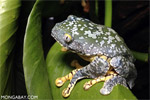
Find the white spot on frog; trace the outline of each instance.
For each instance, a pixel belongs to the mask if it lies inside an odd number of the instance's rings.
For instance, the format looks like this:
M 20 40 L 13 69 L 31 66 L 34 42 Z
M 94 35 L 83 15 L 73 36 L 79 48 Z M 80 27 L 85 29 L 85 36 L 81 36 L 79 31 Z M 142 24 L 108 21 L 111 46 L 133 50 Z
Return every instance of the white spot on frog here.
M 83 31 L 83 29 L 86 27 L 81 27 L 80 30 Z
M 109 28 L 107 28 L 109 31 L 110 32 L 116 33 L 113 29 Z
M 81 26 L 81 24 L 78 24 L 78 26 Z
M 81 20 L 81 18 L 76 18 L 77 20 Z
M 108 37 L 110 40 L 114 40 L 115 38 L 111 36 L 109 36 Z
M 74 37 L 75 35 L 79 35 L 79 33 L 75 31 L 76 32 L 72 32 L 72 36 Z
M 107 32 L 104 34 L 109 35 L 110 35 L 110 32 Z
M 112 50 L 110 49 L 107 51 L 110 53 L 112 53 Z
M 109 38 L 103 37 L 104 40 L 107 40 Z
M 84 35 L 88 35 L 88 37 L 90 37 L 94 39 L 98 38 L 96 36 L 96 34 L 92 34 L 90 30 L 89 31 L 85 31 Z
M 95 34 L 98 36 L 101 34 L 99 31 L 95 31 L 95 32 L 92 33 Z
M 91 26 L 93 26 L 93 24 L 91 23 L 88 24 Z
M 77 25 L 73 25 L 75 26 L 72 28 L 72 36 L 77 35 L 78 35 L 80 34 L 76 31 L 78 30 Z
M 107 42 L 109 45 L 112 41 L 112 40 L 116 39 L 114 37 L 110 36 L 108 36 L 108 41 Z
M 111 47 L 111 49 L 115 47 L 116 44 L 111 44 L 110 49 Z
M 121 41 L 120 37 L 117 35 L 114 37 L 119 41 Z
M 85 27 L 88 27 L 86 26 L 88 25 L 84 24 Z
M 73 24 L 73 22 L 69 22 L 69 24 L 67 25 L 72 26 Z
M 102 27 L 100 26 L 99 26 L 96 28 L 100 31 L 102 31 Z
M 126 47 L 122 45 L 121 46 L 122 49 L 125 53 L 127 51 Z
M 89 29 L 94 29 L 91 27 L 89 27 Z
M 100 44 L 102 47 L 104 43 L 105 43 L 103 39 L 100 43 Z
M 109 44 L 112 42 L 109 38 L 107 42 Z
M 82 36 L 80 37 L 78 38 L 80 39 L 84 39 L 84 37 Z

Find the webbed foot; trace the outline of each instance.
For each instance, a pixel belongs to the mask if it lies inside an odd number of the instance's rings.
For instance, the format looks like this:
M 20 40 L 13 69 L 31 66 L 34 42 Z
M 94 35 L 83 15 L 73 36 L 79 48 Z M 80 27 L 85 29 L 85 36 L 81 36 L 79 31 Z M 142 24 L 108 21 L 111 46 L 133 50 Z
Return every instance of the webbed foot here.
M 85 83 L 83 87 L 85 91 L 86 90 L 87 90 L 97 83 L 105 80 L 105 77 L 103 76 L 101 77 L 99 77 L 89 81 Z
M 113 78 L 111 77 L 117 74 L 112 71 L 108 71 L 106 76 L 99 76 L 99 77 L 89 81 L 85 83 L 83 87 L 84 87 L 85 90 L 87 90 L 91 87 L 97 83 L 108 80 L 108 79 Z
M 79 70 L 77 69 L 74 70 L 65 76 L 63 77 L 57 78 L 55 81 L 56 86 L 61 87 L 67 80 L 71 80 L 73 76 L 76 72 L 77 71 Z
M 122 77 L 118 75 L 112 71 L 108 71 L 107 75 L 105 76 L 101 76 L 92 80 L 89 81 L 85 83 L 83 87 L 84 87 L 85 90 L 87 90 L 97 83 L 100 82 L 104 81 L 104 85 L 103 86 L 100 90 L 100 93 L 104 95 L 106 95 L 110 94 L 114 87 L 115 86 L 118 84 L 122 85 L 126 87 L 127 87 L 126 80 Z
M 64 97 L 68 97 L 69 96 L 77 81 L 83 78 L 86 78 L 86 76 L 83 76 L 81 73 L 80 69 L 76 69 L 72 71 L 72 72 L 65 76 L 57 79 L 56 80 L 55 84 L 56 82 L 56 86 L 60 87 L 61 86 L 66 82 L 64 81 L 70 80 L 70 82 L 67 88 L 65 88 L 62 92 L 62 96 Z

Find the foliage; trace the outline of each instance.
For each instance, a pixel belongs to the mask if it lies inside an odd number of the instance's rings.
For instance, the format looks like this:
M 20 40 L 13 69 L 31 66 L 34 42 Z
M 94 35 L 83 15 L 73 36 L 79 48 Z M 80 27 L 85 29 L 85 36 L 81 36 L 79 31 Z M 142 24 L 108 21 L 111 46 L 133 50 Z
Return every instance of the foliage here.
M 64 88 L 68 85 L 69 81 L 65 83 L 62 87 L 59 88 L 55 86 L 55 79 L 63 76 L 69 73 L 73 68 L 69 65 L 73 59 L 77 59 L 82 63 L 80 64 L 85 64 L 85 62 L 75 54 L 68 52 L 64 52 L 60 51 L 61 47 L 57 42 L 51 48 L 47 54 L 44 48 L 43 42 L 47 41 L 43 39 L 44 35 L 42 30 L 44 25 L 43 24 L 44 20 L 51 16 L 59 18 L 56 22 L 64 20 L 70 13 L 72 14 L 76 13 L 78 15 L 85 14 L 87 18 L 90 17 L 94 21 L 99 21 L 101 15 L 99 13 L 103 11 L 103 9 L 101 10 L 99 5 L 99 0 L 95 0 L 94 7 L 92 6 L 92 2 L 88 0 L 81 0 L 82 4 L 84 1 L 84 12 L 72 12 L 73 8 L 80 9 L 76 6 L 80 4 L 73 1 L 69 2 L 65 0 L 54 1 L 36 0 L 31 12 L 29 8 L 31 8 L 33 4 L 29 5 L 30 7 L 23 5 L 24 0 L 20 1 L 21 0 L 0 0 L 0 96 L 5 95 L 15 94 L 14 92 L 16 87 L 14 86 L 15 82 L 15 70 L 19 70 L 16 67 L 16 59 L 19 59 L 23 67 L 22 77 L 25 77 L 25 82 L 27 93 L 27 95 L 31 95 L 38 96 L 38 99 L 55 99 L 53 100 L 60 99 L 96 99 L 130 99 L 135 100 L 137 99 L 130 90 L 120 85 L 115 86 L 112 93 L 110 95 L 104 96 L 99 93 L 99 91 L 103 84 L 103 82 L 99 83 L 95 85 L 87 91 L 84 91 L 83 84 L 91 79 L 85 79 L 78 82 L 72 92 L 69 98 L 63 98 L 61 93 Z M 111 20 L 112 14 L 112 4 L 111 0 L 105 0 L 105 25 L 111 27 L 112 19 Z M 141 61 L 148 62 L 148 53 L 140 53 L 134 51 L 133 53 L 135 57 Z M 17 53 L 18 45 L 20 45 L 24 49 L 20 52 L 23 52 L 23 56 L 21 59 L 16 57 Z M 27 25 L 21 22 L 18 24 L 18 19 L 22 21 L 23 19 L 25 22 L 28 17 Z M 28 14 L 30 12 L 29 16 L 25 17 L 23 13 Z M 19 38 L 24 43 L 18 43 Z M 21 36 L 21 34 L 24 35 L 23 31 L 25 31 L 25 37 Z M 26 9 L 20 13 L 20 9 Z M 18 31 L 18 26 L 22 32 Z M 45 61 L 44 54 L 46 54 L 46 59 Z M 20 86 L 17 83 L 16 86 Z M 48 24 L 52 26 L 52 24 Z M 50 43 L 51 45 L 54 43 Z M 31 2 L 34 3 L 34 1 Z M 101 18 L 103 20 L 104 18 Z M 23 28 L 26 27 L 26 29 Z M 141 82 L 144 83 L 144 81 Z M 49 30 L 51 29 L 46 29 Z M 21 80 L 16 80 L 19 81 Z M 46 43 L 50 47 L 50 46 Z
M 38 99 L 51 99 L 51 96 L 50 87 L 48 83 L 48 78 L 45 61 L 44 58 L 42 45 L 41 34 L 41 13 L 42 3 L 39 2 L 41 1 L 37 1 L 34 6 L 30 14 L 27 25 L 24 41 L 23 59 L 23 65 L 24 69 L 25 77 L 26 86 L 28 95 L 33 95 L 38 96 Z
M 63 52 L 62 53 L 60 44 L 56 43 L 55 43 L 48 54 L 46 61 L 47 63 L 47 67 L 49 75 L 50 84 L 53 98 L 55 100 L 59 99 L 63 99 L 65 100 L 65 98 L 63 98 L 61 92 L 62 94 L 63 89 L 67 87 L 68 83 L 67 81 L 64 85 L 65 86 L 59 87 L 61 88 L 56 87 L 55 82 L 56 78 L 64 76 L 73 70 L 70 65 L 72 60 L 77 59 L 80 61 L 82 60 L 76 55 L 72 53 L 68 52 Z M 90 90 L 85 91 L 83 88 L 84 83 L 90 80 L 91 79 L 85 79 L 78 82 L 77 83 L 72 92 L 70 96 L 71 97 L 68 97 L 69 100 L 78 99 L 84 100 L 99 99 L 105 100 L 107 99 L 118 100 L 122 100 L 127 99 L 136 100 L 136 97 L 134 96 L 130 90 L 120 85 L 115 86 L 111 94 L 106 96 L 100 94 L 99 90 L 102 88 L 103 82 L 99 83 L 98 83 L 89 89 Z
M 10 89 L 11 83 L 11 72 L 12 68 L 13 58 L 14 55 L 12 54 L 14 45 L 15 45 L 15 32 L 16 32 L 18 27 L 17 22 L 17 21 L 19 14 L 19 9 L 21 5 L 19 0 L 13 0 L 15 1 L 9 0 L 1 0 L 0 3 L 0 95 L 10 94 L 11 88 Z

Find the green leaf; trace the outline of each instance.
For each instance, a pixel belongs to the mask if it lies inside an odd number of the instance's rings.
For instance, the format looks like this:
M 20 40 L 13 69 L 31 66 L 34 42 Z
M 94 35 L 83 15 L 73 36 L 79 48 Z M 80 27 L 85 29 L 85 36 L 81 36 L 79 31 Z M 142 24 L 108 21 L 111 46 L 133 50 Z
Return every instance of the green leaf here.
M 10 87 L 10 85 L 12 84 L 8 83 L 8 78 L 10 77 L 10 73 L 12 65 L 13 60 L 12 55 L 10 55 L 15 44 L 15 33 L 18 27 L 17 21 L 19 14 L 19 10 L 20 4 L 21 6 L 20 0 L 0 0 L 0 95 L 2 95 L 9 94 L 10 92 L 10 88 L 9 88 L 9 92 L 7 87 Z M 11 82 L 10 80 L 9 82 Z
M 77 59 L 82 63 L 81 59 L 75 54 L 68 52 L 62 52 L 61 50 L 61 46 L 57 43 L 55 43 L 49 52 L 47 56 L 46 63 L 47 61 L 47 67 L 49 75 L 50 84 L 53 98 L 54 100 L 59 99 L 66 99 L 62 97 L 62 90 L 67 87 L 67 86 L 69 82 L 67 82 L 61 87 L 60 88 L 56 87 L 55 82 L 56 78 L 64 76 L 73 70 L 74 68 L 70 66 L 70 64 L 73 59 Z M 99 91 L 102 87 L 103 83 L 104 82 L 98 83 L 92 87 L 87 91 L 84 91 L 83 87 L 84 83 L 90 80 L 91 79 L 84 79 L 80 81 L 76 83 L 76 85 L 71 93 L 71 94 L 67 99 L 71 100 L 74 99 L 78 99 L 82 100 L 83 99 L 90 100 L 94 99 L 109 100 L 123 100 L 127 99 L 136 100 L 136 98 L 129 89 L 126 88 L 120 85 L 115 86 L 113 90 L 110 95 L 105 96 L 100 94 Z
M 25 82 L 27 90 L 28 95 L 31 95 L 38 96 L 38 99 L 51 99 L 51 95 L 50 88 L 49 84 L 47 71 L 46 68 L 46 63 L 44 59 L 42 44 L 41 35 L 41 16 L 43 4 L 41 1 L 37 0 L 29 16 L 27 26 L 24 40 L 23 57 L 23 65 L 25 78 Z

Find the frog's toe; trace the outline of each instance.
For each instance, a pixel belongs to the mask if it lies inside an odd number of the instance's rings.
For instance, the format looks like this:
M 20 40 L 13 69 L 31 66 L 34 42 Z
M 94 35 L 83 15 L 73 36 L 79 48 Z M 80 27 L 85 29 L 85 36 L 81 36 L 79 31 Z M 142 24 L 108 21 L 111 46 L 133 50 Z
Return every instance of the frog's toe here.
M 105 80 L 105 77 L 103 76 L 99 76 L 101 77 L 96 78 L 85 83 L 83 87 L 84 87 L 85 90 L 87 90 L 95 84 L 97 83 Z
M 110 94 L 114 87 L 115 86 L 118 84 L 122 85 L 126 87 L 127 87 L 126 80 L 122 77 L 118 75 L 115 76 L 107 78 L 109 79 L 105 78 L 107 79 L 104 83 L 104 85 L 100 91 L 101 94 L 106 95 Z
M 70 92 L 68 88 L 65 88 L 62 92 L 62 96 L 64 97 L 68 97 L 70 94 Z
M 65 80 L 62 78 L 57 78 L 55 82 L 56 86 L 60 87 L 64 84 Z
M 65 76 L 60 78 L 57 78 L 55 82 L 56 86 L 61 87 L 67 80 L 71 80 L 74 75 L 79 69 L 76 69 L 74 70 Z
M 87 90 L 93 85 L 89 84 L 89 82 L 86 82 L 83 87 L 85 89 L 83 90 Z
M 100 89 L 100 93 L 104 95 L 106 95 L 110 94 L 110 93 L 113 89 L 114 85 L 115 87 L 115 83 L 113 83 L 113 80 L 112 82 L 110 78 L 108 81 L 107 79 L 104 83 L 104 86 Z
M 113 90 L 109 91 L 108 89 L 102 88 L 101 90 L 100 88 L 100 93 L 104 95 L 106 95 L 111 94 L 109 93 Z
M 68 49 L 64 47 L 63 48 L 62 46 L 61 51 L 65 52 L 69 50 Z

